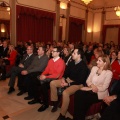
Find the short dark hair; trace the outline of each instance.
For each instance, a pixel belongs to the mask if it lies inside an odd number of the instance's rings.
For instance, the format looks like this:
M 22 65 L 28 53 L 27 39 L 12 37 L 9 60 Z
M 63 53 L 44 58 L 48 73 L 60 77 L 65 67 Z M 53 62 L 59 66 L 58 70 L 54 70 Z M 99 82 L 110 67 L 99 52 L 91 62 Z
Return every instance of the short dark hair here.
M 46 47 L 44 46 L 38 46 L 41 47 L 44 52 L 46 52 Z
M 84 58 L 84 53 L 82 49 L 80 48 L 75 48 L 79 51 L 77 51 L 78 55 L 80 54 L 82 59 Z
M 58 50 L 57 51 L 57 52 L 61 52 L 61 47 L 53 47 Z

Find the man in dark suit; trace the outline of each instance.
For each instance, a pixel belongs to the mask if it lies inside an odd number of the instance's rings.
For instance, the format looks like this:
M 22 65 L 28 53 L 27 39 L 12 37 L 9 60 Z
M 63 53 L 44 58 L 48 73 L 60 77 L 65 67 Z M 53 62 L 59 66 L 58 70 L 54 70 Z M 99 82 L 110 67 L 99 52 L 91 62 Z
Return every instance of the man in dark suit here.
M 29 67 L 33 60 L 35 56 L 33 53 L 33 47 L 29 46 L 27 48 L 27 53 L 23 58 L 18 66 L 16 66 L 12 67 L 10 71 L 7 76 L 10 76 L 10 80 L 8 85 L 10 86 L 8 93 L 9 94 L 13 92 L 14 91 L 16 90 L 14 88 L 16 76 L 21 73 L 22 70 L 25 70 Z
M 88 50 L 85 51 L 85 55 L 88 65 L 90 63 L 92 55 L 93 55 L 93 45 L 89 45 Z
M 0 58 L 2 58 L 7 57 L 8 53 L 8 42 L 7 41 L 3 41 L 3 44 L 0 48 Z
M 101 116 L 100 120 L 120 120 L 120 80 L 117 80 L 119 81 L 115 81 L 117 82 L 112 91 L 111 92 L 110 96 L 105 97 L 103 100 L 108 106 L 107 107 Z
M 2 65 L 3 61 L 2 57 L 3 58 L 8 57 L 8 50 L 9 50 L 8 46 L 8 42 L 6 40 L 4 41 L 3 42 L 2 46 L 0 46 L 0 69 L 1 71 L 0 80 L 5 80 L 6 79 L 5 74 L 6 76 L 6 70 L 5 65 Z
M 44 53 L 46 53 L 46 48 L 44 46 L 40 46 L 37 51 L 38 53 L 37 57 L 36 55 L 32 63 L 31 64 L 26 70 L 22 70 L 18 77 L 18 86 L 20 89 L 20 91 L 17 95 L 19 96 L 23 94 L 25 92 L 26 92 L 27 87 L 29 87 L 29 85 L 33 85 L 31 81 L 32 81 L 32 77 L 35 82 L 35 80 L 36 76 L 40 75 L 43 71 L 47 65 L 48 61 L 48 56 Z M 31 89 L 31 88 L 32 87 L 28 88 Z

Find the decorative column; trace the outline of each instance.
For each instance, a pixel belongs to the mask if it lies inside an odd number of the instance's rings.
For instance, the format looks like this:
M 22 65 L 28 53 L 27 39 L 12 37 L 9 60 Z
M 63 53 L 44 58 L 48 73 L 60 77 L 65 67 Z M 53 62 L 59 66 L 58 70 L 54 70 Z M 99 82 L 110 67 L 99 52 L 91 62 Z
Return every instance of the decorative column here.
M 60 1 L 58 0 L 56 0 L 56 42 L 59 41 L 59 29 L 60 17 Z
M 93 33 L 94 23 L 95 13 L 93 13 L 93 15 L 92 19 L 93 19 L 92 24 L 92 28 L 91 39 L 93 43 Z
M 10 9 L 11 7 L 10 12 L 10 42 L 14 45 L 16 45 L 16 0 L 9 0 L 10 4 Z
M 87 7 L 86 11 L 85 22 L 85 36 L 84 40 L 86 43 L 87 39 L 87 30 L 88 18 L 88 12 L 89 12 Z
M 101 20 L 102 19 L 101 21 L 101 25 L 100 36 L 100 40 L 99 40 L 102 44 L 104 42 L 103 39 L 103 29 L 105 18 L 106 13 L 103 7 L 102 16 Z
M 67 5 L 66 16 L 66 32 L 65 36 L 66 34 L 65 39 L 66 44 L 69 40 L 68 41 L 69 37 L 69 21 L 70 9 L 70 3 L 69 1 Z

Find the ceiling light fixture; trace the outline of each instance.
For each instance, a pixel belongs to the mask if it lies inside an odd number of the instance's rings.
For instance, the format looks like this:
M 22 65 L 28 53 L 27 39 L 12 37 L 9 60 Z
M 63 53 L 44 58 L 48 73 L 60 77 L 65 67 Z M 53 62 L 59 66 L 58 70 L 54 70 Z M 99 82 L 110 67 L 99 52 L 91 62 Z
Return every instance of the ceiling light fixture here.
M 60 8 L 63 9 L 67 9 L 67 3 L 63 2 L 60 2 Z
M 68 8 L 67 7 L 68 3 L 70 3 L 70 0 L 60 0 L 60 8 L 64 10 Z
M 80 0 L 82 1 L 87 5 L 93 0 Z
M 10 6 L 8 5 L 4 2 L 0 2 L 0 7 L 6 9 L 8 11 L 10 11 Z
M 116 12 L 116 14 L 119 18 L 120 16 L 120 6 L 116 7 L 114 9 Z

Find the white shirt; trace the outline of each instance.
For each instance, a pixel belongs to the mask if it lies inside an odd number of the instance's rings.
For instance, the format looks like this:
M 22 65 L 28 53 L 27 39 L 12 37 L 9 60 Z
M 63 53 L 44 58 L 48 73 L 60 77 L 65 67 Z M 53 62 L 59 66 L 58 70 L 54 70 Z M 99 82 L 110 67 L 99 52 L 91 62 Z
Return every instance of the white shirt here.
M 56 57 L 58 58 L 53 58 L 54 63 L 55 62 L 61 57 Z

